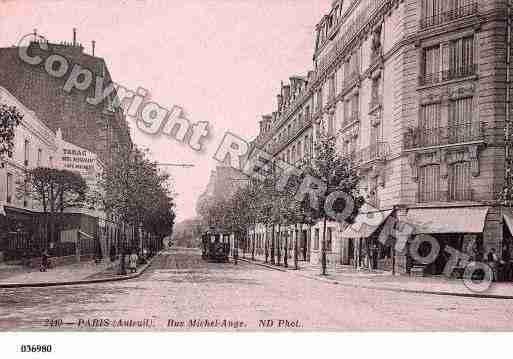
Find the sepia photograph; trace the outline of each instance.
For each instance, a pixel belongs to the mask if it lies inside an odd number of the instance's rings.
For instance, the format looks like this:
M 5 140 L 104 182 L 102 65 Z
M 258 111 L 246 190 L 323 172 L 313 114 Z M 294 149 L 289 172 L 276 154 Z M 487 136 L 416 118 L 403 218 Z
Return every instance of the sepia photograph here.
M 513 127 L 512 54 L 513 0 L 0 0 L 0 337 L 19 339 L 2 348 L 24 357 L 45 358 L 57 353 L 59 335 L 92 335 L 102 333 L 132 345 L 150 333 L 156 338 L 188 341 L 209 333 L 242 339 L 245 332 L 277 338 L 284 334 L 340 333 L 349 347 L 352 334 L 507 332 L 513 331 Z M 45 336 L 24 340 L 31 333 Z

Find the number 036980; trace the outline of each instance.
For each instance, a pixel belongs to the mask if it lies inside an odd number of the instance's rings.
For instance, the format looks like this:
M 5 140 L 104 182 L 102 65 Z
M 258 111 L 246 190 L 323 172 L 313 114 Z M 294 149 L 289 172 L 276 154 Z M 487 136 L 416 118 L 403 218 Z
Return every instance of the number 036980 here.
M 52 351 L 52 345 L 21 345 L 20 348 L 20 352 L 25 353 L 51 353 Z

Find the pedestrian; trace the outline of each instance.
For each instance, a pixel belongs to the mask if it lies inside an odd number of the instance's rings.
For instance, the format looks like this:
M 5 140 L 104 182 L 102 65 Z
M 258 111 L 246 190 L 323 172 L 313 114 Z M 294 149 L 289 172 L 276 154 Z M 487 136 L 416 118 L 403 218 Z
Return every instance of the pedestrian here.
M 506 281 L 511 281 L 512 279 L 512 270 L 511 255 L 509 246 L 505 245 L 503 249 L 502 257 L 503 267 L 503 280 Z
M 48 252 L 45 250 L 42 254 L 41 258 L 41 262 L 40 271 L 42 272 L 46 272 L 49 266 L 49 259 Z
M 498 259 L 497 255 L 495 251 L 495 248 L 491 248 L 487 255 L 487 261 L 492 271 L 492 281 L 497 281 L 498 277 L 497 275 Z
M 129 257 L 129 268 L 131 272 L 131 273 L 135 273 L 137 268 L 137 265 L 138 257 L 135 251 L 133 251 L 131 255 Z
M 114 244 L 112 244 L 110 248 L 109 253 L 110 261 L 113 262 L 115 261 L 116 257 L 116 248 Z
M 375 242 L 371 245 L 370 252 L 370 264 L 371 270 L 376 270 L 378 266 L 377 264 L 378 260 L 378 247 Z

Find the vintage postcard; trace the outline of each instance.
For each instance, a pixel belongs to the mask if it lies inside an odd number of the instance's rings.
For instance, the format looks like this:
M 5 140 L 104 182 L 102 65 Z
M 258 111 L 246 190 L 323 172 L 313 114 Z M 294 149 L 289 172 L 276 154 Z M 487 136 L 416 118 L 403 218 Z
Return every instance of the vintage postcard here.
M 505 0 L 171 0 L 46 0 L 0 1 L 0 332 L 139 332 L 180 333 L 219 332 L 504 331 L 513 330 L 513 179 L 512 2 Z M 42 355 L 53 351 L 51 344 L 25 343 L 17 351 Z

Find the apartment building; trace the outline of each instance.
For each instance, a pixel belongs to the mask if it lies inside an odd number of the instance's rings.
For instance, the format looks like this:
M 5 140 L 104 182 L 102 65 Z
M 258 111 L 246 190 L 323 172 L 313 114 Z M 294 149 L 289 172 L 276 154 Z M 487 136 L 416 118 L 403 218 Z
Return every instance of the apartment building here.
M 510 123 L 511 103 L 507 89 L 510 71 L 511 5 L 505 0 L 337 0 L 315 27 L 314 68 L 305 79 L 300 96 L 293 97 L 294 84 L 281 86 L 277 111 L 263 118 L 256 143 L 276 157 L 291 163 L 304 156 L 305 135 L 311 147 L 321 132 L 334 136 L 340 153 L 352 158 L 361 178 L 360 188 L 368 204 L 362 211 L 361 216 L 379 218 L 379 225 L 346 228 L 340 223 L 328 223 L 327 240 L 330 264 L 362 264 L 371 250 L 376 252 L 374 267 L 406 272 L 417 266 L 425 273 L 440 273 L 448 258 L 442 255 L 433 265 L 423 267 L 404 253 L 397 253 L 377 241 L 378 234 L 389 217 L 412 225 L 415 229 L 412 235 L 429 234 L 436 238 L 442 249 L 447 245 L 480 259 L 493 247 L 500 253 L 503 248 L 511 248 L 511 214 L 497 202 L 497 195 L 503 189 L 505 174 L 505 126 Z M 315 225 L 308 234 L 308 256 L 314 264 L 319 261 L 323 233 L 321 225 Z M 308 125 L 296 127 L 294 121 L 309 107 Z M 300 139 L 303 152 L 298 156 L 298 144 Z
M 0 261 L 3 252 L 12 254 L 21 249 L 38 248 L 39 242 L 44 236 L 43 232 L 42 205 L 31 197 L 24 185 L 27 172 L 38 167 L 45 167 L 69 170 L 80 173 L 88 185 L 89 191 L 100 191 L 98 184 L 98 179 L 102 172 L 104 166 L 96 154 L 85 149 L 63 140 L 60 129 L 55 133 L 41 120 L 35 112 L 28 108 L 5 88 L 0 85 L 0 103 L 15 106 L 23 116 L 23 120 L 15 129 L 14 148 L 11 156 L 5 155 L 0 161 Z M 92 236 L 96 234 L 98 218 L 105 217 L 104 213 L 97 209 L 89 208 L 66 208 L 63 215 L 64 220 L 61 224 L 61 231 L 70 228 L 81 228 L 84 233 Z
M 39 117 L 55 134 L 59 128 L 65 140 L 98 154 L 102 162 L 108 164 L 111 159 L 112 152 L 121 147 L 132 147 L 132 142 L 126 120 L 122 110 L 114 107 L 116 92 L 111 94 L 98 104 L 94 105 L 89 103 L 87 99 L 93 97 L 95 92 L 94 79 L 101 78 L 106 86 L 113 81 L 105 59 L 94 55 L 94 47 L 91 55 L 86 53 L 83 46 L 77 42 L 75 33 L 72 42 L 53 43 L 42 39 L 38 39 L 38 35 L 34 34 L 34 41 L 30 42 L 26 50 L 30 56 L 38 56 L 44 60 L 52 55 L 64 57 L 69 65 L 65 76 L 55 76 L 50 74 L 45 67 L 46 60 L 37 65 L 32 65 L 25 62 L 20 56 L 21 49 L 17 47 L 0 48 L 0 84 L 8 90 L 23 103 L 35 111 Z M 91 71 L 93 75 L 93 84 L 84 90 L 65 91 L 64 86 L 74 64 Z

